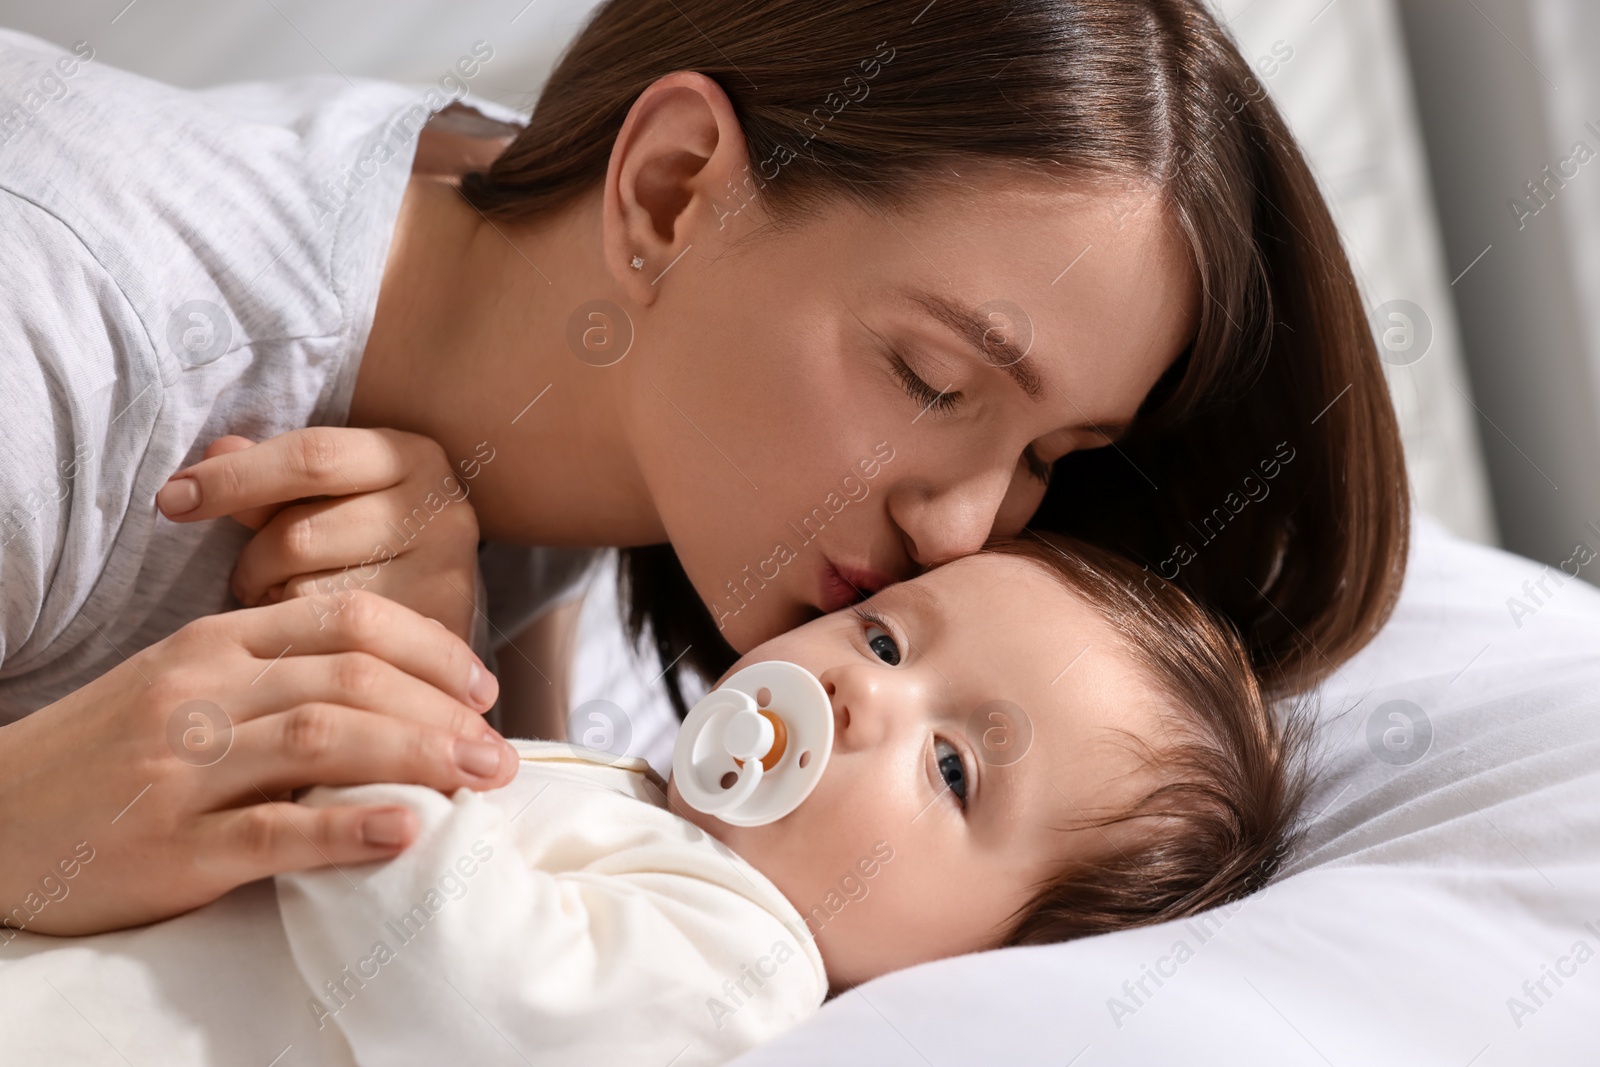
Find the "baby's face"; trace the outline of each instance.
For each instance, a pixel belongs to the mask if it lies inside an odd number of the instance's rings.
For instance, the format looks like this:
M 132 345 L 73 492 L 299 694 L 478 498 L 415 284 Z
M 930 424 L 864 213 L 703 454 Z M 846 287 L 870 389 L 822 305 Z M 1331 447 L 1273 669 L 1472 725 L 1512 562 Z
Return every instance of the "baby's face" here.
M 852 985 L 903 966 L 995 946 L 1007 919 L 1068 856 L 1112 853 L 1111 831 L 1057 829 L 1118 811 L 1150 785 L 1120 729 L 1150 740 L 1158 735 L 1160 701 L 1123 654 L 1114 629 L 1038 564 L 1008 555 L 975 555 L 952 561 L 908 582 L 888 587 L 863 604 L 820 618 L 753 648 L 728 673 L 761 660 L 784 659 L 804 666 L 819 679 L 834 705 L 835 739 L 830 761 L 812 795 L 791 815 L 763 827 L 737 828 L 689 808 L 670 784 L 671 808 L 726 844 L 771 879 L 806 919 L 835 987 Z M 884 623 L 862 621 L 857 609 L 880 615 Z

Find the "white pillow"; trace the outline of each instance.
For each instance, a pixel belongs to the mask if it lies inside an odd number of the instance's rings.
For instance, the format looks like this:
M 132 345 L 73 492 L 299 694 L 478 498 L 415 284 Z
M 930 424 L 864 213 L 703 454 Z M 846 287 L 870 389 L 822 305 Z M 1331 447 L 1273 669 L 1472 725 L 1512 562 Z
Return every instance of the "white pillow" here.
M 1042 947 L 981 953 L 901 971 L 844 994 L 790 1034 L 735 1061 L 742 1067 L 784 1064 L 1074 1064 L 1442 1064 L 1454 1067 L 1595 1062 L 1600 1012 L 1600 590 L 1530 561 L 1454 538 L 1420 513 L 1401 604 L 1381 634 L 1319 690 L 1328 753 L 1305 849 L 1267 891 L 1193 920 Z M 1600 551 L 1600 524 L 1584 530 L 1573 567 Z

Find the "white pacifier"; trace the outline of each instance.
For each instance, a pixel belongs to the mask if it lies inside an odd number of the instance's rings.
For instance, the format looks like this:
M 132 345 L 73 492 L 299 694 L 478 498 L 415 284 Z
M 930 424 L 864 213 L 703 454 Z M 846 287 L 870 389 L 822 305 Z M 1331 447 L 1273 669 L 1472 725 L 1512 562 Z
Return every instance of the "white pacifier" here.
M 831 701 L 816 676 L 793 662 L 773 660 L 755 663 L 739 671 L 695 704 L 682 724 L 674 747 L 672 771 L 680 795 L 689 806 L 736 826 L 757 826 L 775 821 L 794 811 L 816 786 L 828 762 L 834 737 L 834 719 Z

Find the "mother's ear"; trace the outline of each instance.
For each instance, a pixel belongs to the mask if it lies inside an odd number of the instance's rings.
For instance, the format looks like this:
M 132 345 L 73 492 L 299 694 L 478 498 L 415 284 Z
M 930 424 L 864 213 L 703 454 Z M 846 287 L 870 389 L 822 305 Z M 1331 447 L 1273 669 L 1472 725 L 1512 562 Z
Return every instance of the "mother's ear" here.
M 700 245 L 699 256 L 715 256 L 727 239 L 726 216 L 743 201 L 729 204 L 731 183 L 747 165 L 747 146 L 731 102 L 716 81 L 698 72 L 680 71 L 658 78 L 634 101 L 613 145 L 604 186 L 602 210 L 603 244 L 608 272 L 640 306 L 652 303 L 660 281 L 692 245 Z

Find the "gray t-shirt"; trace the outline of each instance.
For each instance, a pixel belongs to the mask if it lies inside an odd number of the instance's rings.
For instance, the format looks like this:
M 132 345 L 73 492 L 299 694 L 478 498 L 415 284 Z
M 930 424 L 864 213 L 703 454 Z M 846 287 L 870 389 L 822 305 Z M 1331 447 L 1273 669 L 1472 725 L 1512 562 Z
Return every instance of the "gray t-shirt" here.
M 260 440 L 298 427 L 344 424 L 419 130 L 431 115 L 420 88 L 330 76 L 193 91 L 177 89 L 99 64 L 87 44 L 70 50 L 0 29 L 0 552 L 0 724 L 61 698 L 197 617 L 239 607 L 227 578 L 252 532 L 229 519 L 174 524 L 156 510 L 153 496 L 173 472 L 200 459 L 208 442 L 228 433 Z M 584 553 L 491 547 L 519 564 L 526 580 L 492 607 L 508 626 L 524 620 L 574 581 Z M 487 663 L 495 635 L 482 615 L 474 644 Z

